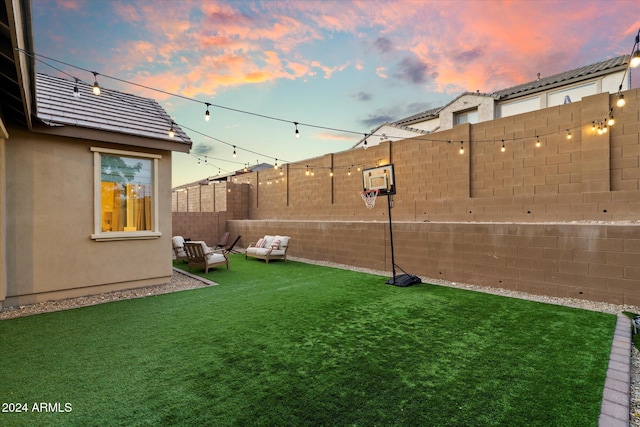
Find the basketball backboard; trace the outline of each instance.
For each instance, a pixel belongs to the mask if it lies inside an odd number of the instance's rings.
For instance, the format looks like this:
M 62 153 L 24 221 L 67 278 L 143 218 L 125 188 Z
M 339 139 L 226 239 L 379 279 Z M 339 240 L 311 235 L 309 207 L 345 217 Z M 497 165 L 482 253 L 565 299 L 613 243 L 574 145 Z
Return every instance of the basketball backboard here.
M 393 164 L 389 164 L 385 165 L 379 166 L 373 168 L 363 169 L 363 191 L 372 190 L 379 190 L 379 195 L 392 195 L 396 194 L 394 170 Z

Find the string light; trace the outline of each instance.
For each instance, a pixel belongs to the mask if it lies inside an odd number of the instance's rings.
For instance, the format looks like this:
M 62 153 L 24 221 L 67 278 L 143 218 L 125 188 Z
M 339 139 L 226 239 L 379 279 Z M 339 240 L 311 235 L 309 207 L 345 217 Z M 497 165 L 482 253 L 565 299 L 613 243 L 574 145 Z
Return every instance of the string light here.
M 233 149 L 233 155 L 232 153 L 233 158 L 236 158 L 237 154 L 236 151 L 236 147 L 234 144 Z
M 78 83 L 79 79 L 74 77 L 75 81 L 75 85 L 73 91 L 73 95 L 75 98 L 79 98 L 80 96 L 79 88 L 78 87 Z
M 330 171 L 330 177 L 333 177 L 334 175 L 333 168 L 331 168 Z
M 97 81 L 97 77 L 98 73 L 94 71 L 93 70 L 94 80 L 93 88 L 92 90 L 95 95 L 100 95 L 101 93 L 101 89 Z
M 310 175 L 310 173 L 308 165 L 306 167 L 305 175 L 308 176 Z
M 277 170 L 278 168 L 277 157 L 275 160 L 274 170 L 275 169 Z
M 205 117 L 205 121 L 209 122 L 208 121 L 210 120 L 210 116 L 209 107 L 211 104 L 207 102 L 205 102 L 206 108 Z
M 595 121 L 592 121 L 592 131 L 596 131 L 596 128 Z
M 348 176 L 351 176 L 351 167 L 349 167 L 348 170 Z
M 285 122 L 294 123 L 295 127 L 295 136 L 299 139 L 299 130 L 298 128 L 299 122 L 291 122 L 286 120 L 241 110 L 238 110 L 222 106 L 215 106 L 222 108 L 242 113 Z M 640 53 L 638 44 L 639 30 L 636 40 L 630 62 L 628 67 L 635 68 L 640 64 Z M 605 123 L 599 126 L 604 134 L 608 129 L 606 125 L 612 126 L 615 121 L 611 112 L 605 119 Z M 97 95 L 101 93 L 100 87 L 97 81 L 98 72 L 94 71 L 90 71 L 94 76 L 93 92 Z M 621 83 L 617 96 L 617 104 L 620 108 L 625 105 L 624 95 L 621 92 L 623 88 Z M 146 87 L 148 89 L 183 98 L 192 101 L 203 102 L 150 87 Z M 311 124 L 304 124 L 308 126 L 352 133 L 356 132 L 319 126 Z M 209 107 L 214 105 L 208 102 L 205 102 L 206 107 L 205 120 L 210 119 Z M 175 122 L 172 121 L 169 133 L 169 137 L 175 137 Z M 142 87 L 145 86 L 113 77 L 109 77 L 126 83 Z M 365 139 L 363 144 L 365 149 L 369 146 L 367 139 L 370 135 L 364 134 Z M 76 89 L 79 79 L 75 78 L 74 96 L 80 93 Z M 464 141 L 461 141 L 460 153 L 463 154 L 464 150 Z M 536 136 L 536 146 L 540 147 L 539 136 Z M 571 132 L 567 128 L 567 139 L 571 139 Z M 438 139 L 432 139 L 416 138 L 423 140 L 430 140 L 433 142 L 438 142 Z M 503 139 L 502 143 L 501 152 L 506 151 Z M 33 53 L 24 51 L 26 53 L 35 57 L 40 56 Z M 595 120 L 592 124 L 592 130 L 595 130 Z M 69 64 L 65 64 L 76 68 L 80 68 Z M 236 153 L 236 147 L 234 144 L 234 153 Z M 221 142 L 227 145 L 232 145 L 222 141 Z M 277 158 L 275 168 L 277 169 Z M 311 171 L 312 177 L 315 173 Z M 57 62 L 61 62 L 54 59 L 53 60 Z M 483 142 L 479 140 L 475 142 Z M 189 129 L 187 128 L 183 126 L 184 129 Z M 597 130 L 600 134 L 600 129 Z M 360 171 L 360 166 L 357 170 Z
M 200 166 L 201 166 L 201 162 L 199 157 L 198 160 L 197 165 Z
M 635 51 L 633 52 L 631 60 L 629 65 L 633 68 L 640 66 L 640 30 L 639 30 L 635 38 L 635 43 L 633 49 L 632 47 L 632 52 L 635 48 Z
M 204 163 L 207 164 L 208 163 L 206 154 L 204 157 L 205 158 Z

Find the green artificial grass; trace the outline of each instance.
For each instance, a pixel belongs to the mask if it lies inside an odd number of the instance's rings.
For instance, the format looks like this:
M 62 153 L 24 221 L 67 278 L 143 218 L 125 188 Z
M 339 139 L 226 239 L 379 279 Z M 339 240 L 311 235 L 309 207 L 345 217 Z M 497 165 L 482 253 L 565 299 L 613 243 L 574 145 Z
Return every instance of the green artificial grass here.
M 270 262 L 231 256 L 231 269 L 218 268 L 207 275 L 217 286 L 16 319 L 0 321 L 0 395 L 5 403 L 28 403 L 29 413 L 0 413 L 1 426 L 67 425 L 80 426 L 337 426 L 597 426 L 616 317 L 612 315 L 425 284 L 404 288 L 384 285 L 385 277 L 294 262 Z M 31 412 L 33 403 L 71 403 L 71 412 Z

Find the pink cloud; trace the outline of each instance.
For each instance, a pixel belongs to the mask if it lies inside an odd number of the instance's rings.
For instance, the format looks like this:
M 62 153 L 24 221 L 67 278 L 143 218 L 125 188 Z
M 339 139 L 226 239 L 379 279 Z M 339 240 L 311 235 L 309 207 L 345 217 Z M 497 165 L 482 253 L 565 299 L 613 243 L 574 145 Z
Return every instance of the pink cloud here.
M 486 92 L 533 80 L 538 72 L 547 75 L 586 64 L 585 45 L 593 42 L 584 31 L 585 25 L 603 34 L 603 43 L 614 45 L 623 37 L 632 38 L 640 21 L 616 30 L 604 26 L 611 20 L 600 22 L 594 16 L 615 16 L 629 7 L 615 2 L 609 3 L 605 9 L 599 2 L 582 1 L 578 9 L 573 2 L 554 3 L 553 13 L 538 3 L 525 1 L 448 1 L 430 2 L 400 1 L 385 3 L 385 7 L 372 7 L 369 1 L 335 2 L 265 2 L 258 6 L 251 3 L 182 1 L 175 2 L 116 4 L 117 12 L 123 19 L 145 27 L 152 34 L 148 40 L 130 41 L 116 50 L 120 53 L 118 62 L 111 64 L 115 69 L 140 74 L 153 63 L 160 81 L 169 81 L 184 94 L 214 94 L 228 86 L 265 83 L 281 79 L 309 78 L 318 76 L 330 79 L 353 63 L 357 71 L 372 70 L 379 78 L 390 80 L 397 77 L 397 65 L 409 56 L 425 64 L 426 76 L 423 88 L 454 93 L 466 90 Z M 392 48 L 384 53 L 368 51 L 358 52 L 346 63 L 343 59 L 332 64 L 314 57 L 304 49 L 315 43 L 319 45 L 343 33 L 370 46 L 375 36 L 384 37 Z
M 82 8 L 82 4 L 83 2 L 75 0 L 58 0 L 57 3 L 59 7 L 64 9 L 71 10 L 79 10 Z

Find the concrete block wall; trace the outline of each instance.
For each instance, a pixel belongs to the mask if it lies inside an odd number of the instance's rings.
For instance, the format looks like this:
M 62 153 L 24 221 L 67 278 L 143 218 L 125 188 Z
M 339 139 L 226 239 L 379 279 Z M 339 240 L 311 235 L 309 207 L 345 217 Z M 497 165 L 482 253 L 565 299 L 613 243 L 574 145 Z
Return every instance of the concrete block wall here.
M 227 212 L 173 212 L 172 217 L 172 233 L 174 236 L 178 235 L 193 240 L 203 240 L 209 245 L 215 245 L 221 235 L 227 231 Z
M 242 235 L 241 248 L 267 234 L 287 234 L 292 236 L 291 255 L 391 271 L 388 229 L 388 197 L 378 197 L 375 209 L 366 209 L 358 193 L 362 190 L 362 169 L 392 162 L 395 167 L 397 193 L 392 211 L 397 263 L 408 271 L 425 276 L 552 295 L 640 305 L 640 89 L 625 92 L 626 107 L 612 109 L 617 123 L 603 136 L 592 130 L 593 121 L 603 121 L 616 97 L 605 93 L 587 97 L 581 101 L 482 123 L 461 125 L 448 130 L 407 140 L 386 141 L 368 149 L 348 150 L 242 176 L 242 189 L 225 193 L 228 211 L 226 229 L 233 235 Z M 177 194 L 173 209 L 181 212 L 189 208 L 191 195 Z M 209 221 L 204 213 L 183 218 L 184 223 Z M 174 219 L 174 234 L 181 230 Z M 572 140 L 565 138 L 570 129 Z
M 600 135 L 592 129 L 593 121 L 604 120 L 615 97 L 606 93 L 585 97 L 582 101 L 472 125 L 461 125 L 449 130 L 400 141 L 387 141 L 366 150 L 361 149 L 332 154 L 284 166 L 284 180 L 276 170 L 261 171 L 250 180 L 249 219 L 378 220 L 387 216 L 384 209 L 365 210 L 359 196 L 362 186 L 361 169 L 391 162 L 395 165 L 396 187 L 394 218 L 405 221 L 523 221 L 530 222 L 553 221 L 633 221 L 640 217 L 640 108 L 637 89 L 626 92 L 627 105 L 623 109 L 614 108 L 616 123 L 606 134 Z M 306 176 L 307 168 L 315 176 Z M 573 138 L 567 139 L 569 130 Z
M 566 224 L 442 223 L 393 222 L 394 249 L 396 264 L 409 273 L 432 278 L 521 291 L 536 294 L 576 298 L 622 304 L 640 305 L 640 225 L 626 224 Z M 300 257 L 382 270 L 390 275 L 392 270 L 388 222 L 339 221 L 233 220 L 226 223 L 232 235 L 242 234 L 245 246 L 266 234 L 291 235 L 289 255 Z

